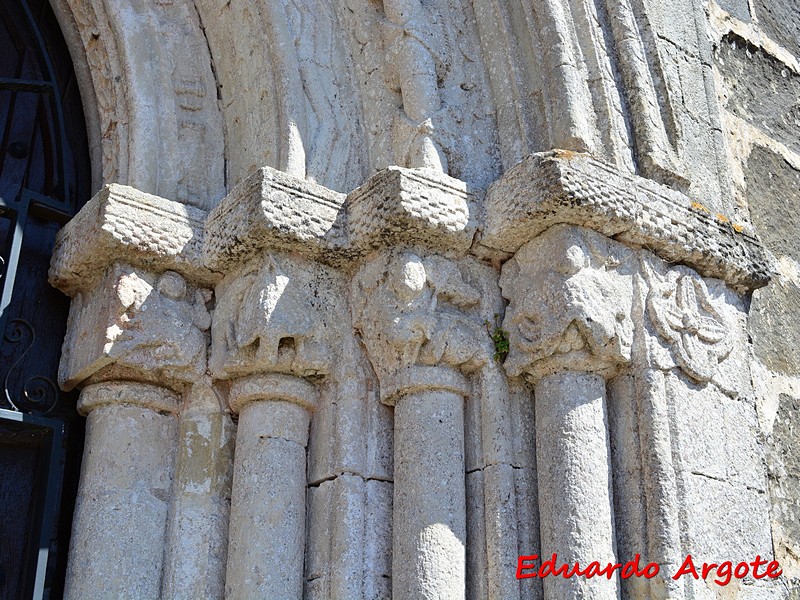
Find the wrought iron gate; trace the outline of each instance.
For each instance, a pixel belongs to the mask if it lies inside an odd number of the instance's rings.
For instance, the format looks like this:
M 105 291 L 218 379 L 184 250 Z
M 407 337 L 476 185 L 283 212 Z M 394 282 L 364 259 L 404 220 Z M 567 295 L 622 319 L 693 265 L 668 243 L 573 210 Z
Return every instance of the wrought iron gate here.
M 77 483 L 83 423 L 75 413 L 75 396 L 62 394 L 55 383 L 61 343 L 64 338 L 68 300 L 47 284 L 47 271 L 56 231 L 78 210 L 80 202 L 88 197 L 88 164 L 83 115 L 69 55 L 47 0 L 0 0 L 0 277 L 0 380 L 4 386 L 0 399 L 0 600 L 57 597 L 61 595 L 73 500 Z

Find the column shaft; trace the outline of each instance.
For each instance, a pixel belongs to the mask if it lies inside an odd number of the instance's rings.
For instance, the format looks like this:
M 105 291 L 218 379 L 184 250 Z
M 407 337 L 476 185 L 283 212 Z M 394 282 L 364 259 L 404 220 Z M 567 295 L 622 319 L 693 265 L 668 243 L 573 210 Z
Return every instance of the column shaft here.
M 235 454 L 226 587 L 226 598 L 246 600 L 301 600 L 303 595 L 303 574 L 305 539 L 306 470 L 306 449 L 310 419 L 310 410 L 294 402 L 270 399 L 248 402 L 240 411 Z
M 564 372 L 542 378 L 535 386 L 537 461 L 541 532 L 541 554 L 544 561 L 554 553 L 558 553 L 558 564 L 579 562 L 582 569 L 595 560 L 603 568 L 609 563 L 616 563 L 615 552 L 609 445 L 606 410 L 605 381 L 601 376 L 589 373 Z M 559 600 L 563 598 L 591 598 L 595 600 L 610 600 L 619 598 L 619 581 L 616 575 L 610 580 L 601 575 L 588 579 L 577 576 L 568 578 L 549 576 L 543 580 L 547 600 Z
M 158 600 L 159 595 L 169 502 L 173 477 L 176 428 L 175 417 L 161 413 L 153 408 L 175 409 L 178 400 L 169 392 L 152 385 L 128 383 L 90 385 L 82 391 L 79 408 L 88 413 L 85 445 L 77 504 L 75 511 L 65 594 L 67 600 L 131 598 Z
M 393 548 L 393 599 L 398 600 L 464 600 L 465 590 L 466 505 L 464 454 L 464 395 L 450 391 L 437 390 L 413 392 L 397 400 L 395 410 L 395 430 Z

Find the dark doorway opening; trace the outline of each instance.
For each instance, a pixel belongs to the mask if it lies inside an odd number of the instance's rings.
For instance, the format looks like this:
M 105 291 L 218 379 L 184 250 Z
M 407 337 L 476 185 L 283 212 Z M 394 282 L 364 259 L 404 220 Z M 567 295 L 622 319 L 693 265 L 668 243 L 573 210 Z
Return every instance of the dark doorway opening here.
M 62 597 L 72 515 L 79 474 L 85 424 L 75 411 L 76 395 L 62 393 L 55 383 L 69 304 L 68 299 L 47 284 L 47 273 L 56 232 L 88 199 L 90 192 L 90 170 L 83 112 L 71 58 L 48 0 L 11 0 L 0 3 L 0 384 L 0 600 Z

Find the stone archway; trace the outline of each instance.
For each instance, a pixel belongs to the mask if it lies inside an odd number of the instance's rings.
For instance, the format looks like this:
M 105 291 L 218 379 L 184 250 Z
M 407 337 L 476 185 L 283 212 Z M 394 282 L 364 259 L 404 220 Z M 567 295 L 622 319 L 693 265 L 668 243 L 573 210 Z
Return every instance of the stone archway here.
M 52 0 L 52 4 L 70 50 L 84 103 L 91 150 L 94 190 L 104 183 L 117 182 L 205 209 L 211 208 L 225 194 L 224 135 L 211 58 L 198 15 L 192 2 L 185 0 L 154 2 L 139 2 Z

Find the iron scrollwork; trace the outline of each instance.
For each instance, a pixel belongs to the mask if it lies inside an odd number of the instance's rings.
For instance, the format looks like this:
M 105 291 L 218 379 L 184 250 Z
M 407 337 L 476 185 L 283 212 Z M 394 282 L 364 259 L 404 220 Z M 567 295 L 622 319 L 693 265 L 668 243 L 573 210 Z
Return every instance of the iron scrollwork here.
M 23 412 L 45 416 L 54 409 L 59 399 L 59 391 L 57 385 L 48 377 L 37 375 L 28 378 L 23 385 L 21 390 L 22 398 L 12 399 L 12 391 L 10 387 L 11 374 L 17 369 L 21 370 L 21 366 L 25 357 L 35 343 L 36 335 L 34 327 L 26 320 L 17 318 L 9 321 L 9 329 L 4 336 L 4 341 L 13 344 L 18 344 L 29 338 L 27 345 L 21 354 L 10 367 L 4 379 L 4 387 L 5 401 L 11 409 L 17 412 Z

